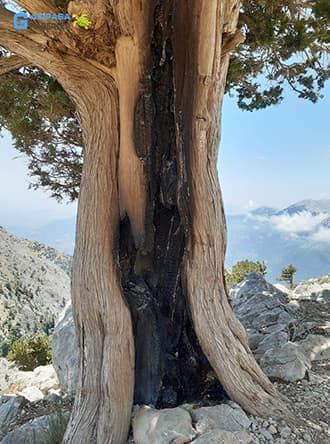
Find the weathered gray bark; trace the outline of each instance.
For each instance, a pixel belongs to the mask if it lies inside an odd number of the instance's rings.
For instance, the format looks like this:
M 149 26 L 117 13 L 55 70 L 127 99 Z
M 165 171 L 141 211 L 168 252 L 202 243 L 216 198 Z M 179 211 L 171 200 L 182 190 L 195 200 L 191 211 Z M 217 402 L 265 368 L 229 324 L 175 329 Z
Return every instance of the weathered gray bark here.
M 216 167 L 220 130 L 220 113 L 231 45 L 239 39 L 235 33 L 239 4 L 238 0 L 153 0 L 147 3 L 136 0 L 106 1 L 84 2 L 84 10 L 92 20 L 93 32 L 75 29 L 60 36 L 27 30 L 20 33 L 12 29 L 10 12 L 0 16 L 2 44 L 9 50 L 55 76 L 76 104 L 85 142 L 83 175 L 79 200 L 77 233 L 72 286 L 73 309 L 80 351 L 79 383 L 74 409 L 64 442 L 68 444 L 101 443 L 124 444 L 127 435 L 135 385 L 135 400 L 160 405 L 171 405 L 204 392 L 213 369 L 227 394 L 250 412 L 278 417 L 288 413 L 280 397 L 254 360 L 248 346 L 244 330 L 235 317 L 229 303 L 224 278 L 224 257 L 226 245 L 226 228 Z M 69 5 L 69 12 L 81 12 L 80 2 L 72 1 Z M 33 12 L 33 2 L 25 1 L 20 3 Z M 224 393 L 216 383 L 212 387 L 219 397 Z
M 84 130 L 84 163 L 78 210 L 77 232 L 72 281 L 72 299 L 80 356 L 79 378 L 73 414 L 66 434 L 65 443 L 124 442 L 127 436 L 133 399 L 134 377 L 134 346 L 130 311 L 121 294 L 118 263 L 116 255 L 117 243 L 116 235 L 119 225 L 119 206 L 117 176 L 119 139 L 118 124 L 118 99 L 117 90 L 113 81 L 95 70 L 94 74 L 81 79 L 79 90 L 85 93 L 75 97 L 76 91 L 70 92 L 76 103 L 81 125 Z

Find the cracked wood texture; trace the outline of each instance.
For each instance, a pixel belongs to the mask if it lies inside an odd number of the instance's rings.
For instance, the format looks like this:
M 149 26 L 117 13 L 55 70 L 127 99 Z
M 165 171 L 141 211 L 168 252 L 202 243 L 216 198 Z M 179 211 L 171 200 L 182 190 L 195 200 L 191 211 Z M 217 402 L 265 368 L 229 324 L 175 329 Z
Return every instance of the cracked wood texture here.
M 125 444 L 128 433 L 133 402 L 172 407 L 182 402 L 230 397 L 251 413 L 276 417 L 289 416 L 283 400 L 257 365 L 248 346 L 245 331 L 234 315 L 229 302 L 224 279 L 224 258 L 226 246 L 226 227 L 216 167 L 220 134 L 220 120 L 230 49 L 242 37 L 235 34 L 239 8 L 238 0 L 107 0 L 87 1 L 76 0 L 68 3 L 69 13 L 87 13 L 92 23 L 89 31 L 77 27 L 58 33 L 27 30 L 15 31 L 12 26 L 12 13 L 1 10 L 0 19 L 1 32 L 0 43 L 17 57 L 0 69 L 4 72 L 19 66 L 23 58 L 57 78 L 75 104 L 84 137 L 84 168 L 79 199 L 76 241 L 72 283 L 73 310 L 80 354 L 79 380 L 74 408 L 64 440 L 64 444 Z M 37 3 L 27 0 L 18 3 L 32 11 Z M 56 12 L 56 4 L 61 2 L 48 2 Z

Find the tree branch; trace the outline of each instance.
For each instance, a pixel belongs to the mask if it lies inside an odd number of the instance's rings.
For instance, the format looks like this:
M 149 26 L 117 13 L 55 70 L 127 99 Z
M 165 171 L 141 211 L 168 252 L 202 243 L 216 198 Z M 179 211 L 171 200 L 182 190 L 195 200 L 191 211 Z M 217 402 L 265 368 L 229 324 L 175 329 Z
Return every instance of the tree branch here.
M 60 9 L 56 7 L 53 1 L 49 0 L 15 0 L 16 5 L 17 4 L 25 10 L 30 13 L 59 13 Z
M 31 65 L 29 61 L 19 56 L 15 55 L 9 57 L 3 56 L 5 57 L 0 57 L 0 75 L 2 75 L 6 73 L 20 68 L 29 66 Z
M 15 30 L 13 23 L 14 14 L 4 8 L 0 8 L 0 45 L 12 53 L 16 54 L 22 58 L 26 59 L 31 64 L 47 71 L 58 60 L 50 52 L 46 52 L 48 40 L 47 36 L 32 29 L 20 30 Z

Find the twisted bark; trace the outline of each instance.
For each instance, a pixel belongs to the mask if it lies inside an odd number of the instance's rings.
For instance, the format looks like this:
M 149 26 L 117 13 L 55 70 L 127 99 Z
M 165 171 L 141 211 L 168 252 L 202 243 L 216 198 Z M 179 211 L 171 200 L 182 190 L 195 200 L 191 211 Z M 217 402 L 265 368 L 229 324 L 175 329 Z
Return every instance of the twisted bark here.
M 76 103 L 80 122 L 84 131 L 84 165 L 79 199 L 76 242 L 72 279 L 72 299 L 76 330 L 80 355 L 79 376 L 74 408 L 64 441 L 64 443 L 124 443 L 127 437 L 133 400 L 134 378 L 134 345 L 130 312 L 121 292 L 118 267 L 118 251 L 116 234 L 119 226 L 118 169 L 119 134 L 118 127 L 118 99 L 117 90 L 112 79 L 96 71 L 82 74 L 79 79 L 77 66 L 75 88 L 71 90 L 71 95 Z

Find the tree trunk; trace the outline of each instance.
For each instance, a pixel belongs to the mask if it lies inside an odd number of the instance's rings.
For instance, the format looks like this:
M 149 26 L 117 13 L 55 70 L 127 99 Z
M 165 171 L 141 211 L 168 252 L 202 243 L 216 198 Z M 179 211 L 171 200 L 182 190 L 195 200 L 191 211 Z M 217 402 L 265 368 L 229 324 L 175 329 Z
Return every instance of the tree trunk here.
M 245 331 L 234 315 L 229 302 L 224 277 L 224 259 L 226 244 L 226 227 L 216 167 L 220 130 L 220 114 L 229 56 L 221 52 L 227 37 L 234 35 L 238 11 L 238 2 L 204 1 L 159 1 L 136 16 L 123 6 L 120 12 L 120 21 L 135 23 L 132 37 L 119 37 L 116 48 L 116 69 L 113 79 L 104 75 L 95 80 L 91 75 L 80 91 L 87 87 L 88 97 L 75 97 L 86 144 L 83 178 L 79 201 L 77 235 L 73 279 L 73 303 L 81 357 L 78 393 L 64 443 L 124 443 L 128 432 L 130 411 L 133 402 L 161 407 L 175 406 L 183 402 L 219 400 L 228 396 L 251 413 L 278 417 L 287 413 L 278 393 L 256 363 L 248 346 Z
M 22 40 L 26 34 L 18 34 L 10 41 L 11 28 L 7 31 L 9 49 L 54 75 L 75 102 L 84 137 L 84 163 L 78 210 L 78 219 L 72 283 L 73 310 L 80 354 L 79 380 L 73 413 L 64 440 L 65 444 L 125 444 L 133 402 L 164 406 L 174 406 L 186 401 L 221 399 L 228 396 L 249 412 L 278 418 L 288 413 L 279 395 L 256 363 L 248 346 L 245 332 L 231 308 L 224 279 L 224 258 L 226 246 L 226 227 L 216 167 L 220 132 L 220 113 L 227 73 L 230 43 L 237 40 L 235 33 L 239 4 L 238 0 L 125 0 L 105 2 L 98 0 L 94 3 L 86 2 L 86 11 L 94 21 L 94 34 L 77 29 L 72 48 L 61 52 L 56 38 L 51 44 L 38 35 L 30 35 L 30 50 L 26 52 Z M 70 2 L 69 13 L 78 12 L 79 2 Z M 38 50 L 39 43 L 48 50 L 47 57 Z M 65 33 L 63 40 L 67 46 L 71 41 Z

